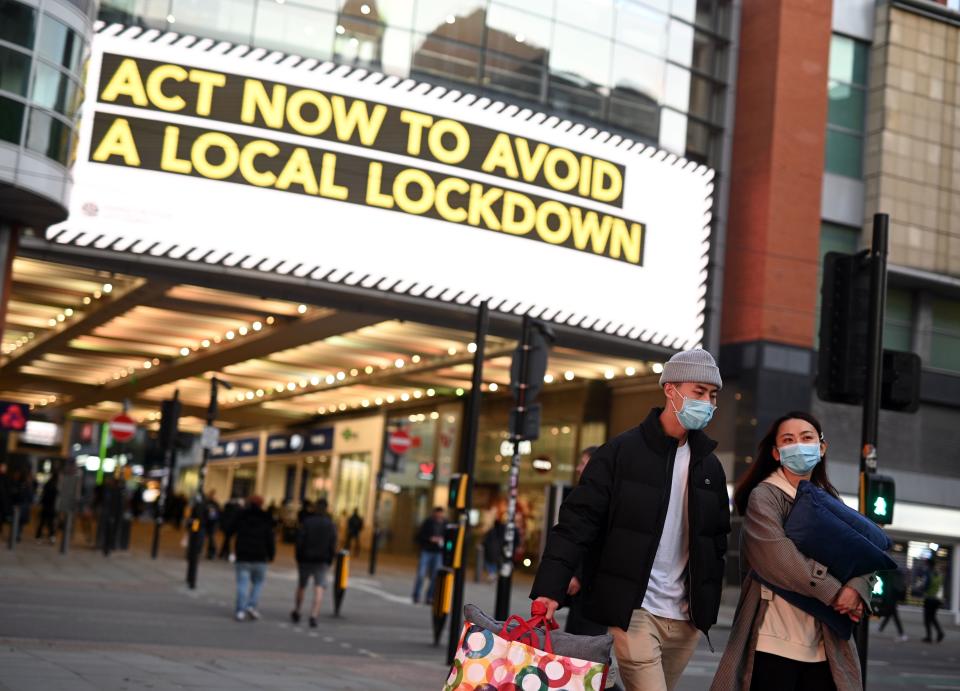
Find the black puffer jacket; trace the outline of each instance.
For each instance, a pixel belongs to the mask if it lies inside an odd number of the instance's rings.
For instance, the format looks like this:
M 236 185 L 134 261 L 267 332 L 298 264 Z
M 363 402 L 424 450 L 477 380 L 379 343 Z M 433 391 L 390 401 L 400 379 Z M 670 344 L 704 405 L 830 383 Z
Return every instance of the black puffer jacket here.
M 322 563 L 331 564 L 336 554 L 337 536 L 337 530 L 329 514 L 308 514 L 303 520 L 298 530 L 296 541 L 295 554 L 297 562 L 304 563 Z
M 238 516 L 236 526 L 236 545 L 235 552 L 237 562 L 268 562 L 273 561 L 275 554 L 275 540 L 273 520 L 269 514 L 255 505 L 251 505 L 243 510 Z
M 663 528 L 670 494 L 677 440 L 666 436 L 659 421 L 661 409 L 653 409 L 643 424 L 614 438 L 595 452 L 579 483 L 561 506 L 558 524 L 551 530 L 530 598 L 545 596 L 562 603 L 570 580 L 578 566 L 583 565 L 583 613 L 593 621 L 627 630 L 634 609 L 641 607 Z M 713 451 L 717 445 L 702 432 L 690 432 L 688 439 L 691 453 L 688 487 L 689 562 L 687 588 L 691 620 L 705 634 L 716 621 L 720 602 L 730 516 L 725 474 Z

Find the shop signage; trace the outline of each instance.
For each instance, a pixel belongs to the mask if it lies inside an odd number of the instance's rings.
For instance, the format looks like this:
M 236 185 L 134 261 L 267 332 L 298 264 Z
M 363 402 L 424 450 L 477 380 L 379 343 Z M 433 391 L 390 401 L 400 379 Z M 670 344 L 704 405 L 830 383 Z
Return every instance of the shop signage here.
M 5 431 L 23 431 L 26 427 L 28 416 L 28 408 L 26 404 L 16 402 L 4 401 L 0 401 L 0 430 Z
M 270 435 L 267 440 L 267 455 L 302 453 L 306 452 L 331 450 L 333 446 L 334 430 L 331 426 L 304 431 L 299 431 Z
M 713 170 L 611 133 L 473 95 L 333 64 L 170 35 L 115 26 L 103 28 L 93 40 L 68 221 L 49 229 L 47 237 L 59 242 L 273 272 L 463 304 L 489 298 L 495 308 L 677 348 L 698 343 L 702 336 Z M 272 228 L 269 244 L 262 241 L 262 228 Z
M 260 442 L 258 437 L 251 437 L 235 439 L 223 440 L 211 450 L 210 457 L 212 459 L 239 458 L 257 456 L 259 453 Z

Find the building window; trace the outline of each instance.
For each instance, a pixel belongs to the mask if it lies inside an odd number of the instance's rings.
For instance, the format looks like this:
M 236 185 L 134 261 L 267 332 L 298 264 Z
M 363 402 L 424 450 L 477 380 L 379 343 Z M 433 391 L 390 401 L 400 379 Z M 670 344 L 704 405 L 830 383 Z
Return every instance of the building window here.
M 0 0 L 0 39 L 28 48 L 33 48 L 35 31 L 36 13 L 34 9 L 16 0 Z
M 831 41 L 828 89 L 829 106 L 826 138 L 825 167 L 828 172 L 854 178 L 863 178 L 863 157 L 865 126 L 868 43 L 834 34 Z
M 19 51 L 0 45 L 0 89 L 22 96 L 26 96 L 30 69 L 30 56 Z
M 14 100 L 0 96 L 0 141 L 4 141 L 16 144 L 20 143 L 25 108 L 24 104 Z
M 883 348 L 898 351 L 912 351 L 913 319 L 913 293 L 907 290 L 895 288 L 888 288 L 886 300 L 886 308 L 884 321 Z
M 931 342 L 930 364 L 932 368 L 960 372 L 960 301 L 939 298 L 935 298 L 932 302 L 933 328 Z

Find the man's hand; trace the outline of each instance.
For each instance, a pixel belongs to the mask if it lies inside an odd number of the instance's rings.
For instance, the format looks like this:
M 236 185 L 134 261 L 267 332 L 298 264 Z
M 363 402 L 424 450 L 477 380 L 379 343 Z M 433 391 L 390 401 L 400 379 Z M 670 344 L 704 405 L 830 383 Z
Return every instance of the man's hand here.
M 559 606 L 559 602 L 546 597 L 538 597 L 535 601 L 543 604 L 546 609 L 545 618 L 549 621 L 553 621 L 555 613 Z
M 581 589 L 581 584 L 578 578 L 576 576 L 572 577 L 568 586 L 567 593 L 570 596 L 575 596 Z

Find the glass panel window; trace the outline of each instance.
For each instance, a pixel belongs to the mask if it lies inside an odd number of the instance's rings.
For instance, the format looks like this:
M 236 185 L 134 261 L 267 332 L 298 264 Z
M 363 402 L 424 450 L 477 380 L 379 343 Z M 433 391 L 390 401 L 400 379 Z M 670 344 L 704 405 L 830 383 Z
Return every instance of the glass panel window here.
M 27 89 L 29 81 L 30 59 L 28 55 L 12 49 L 0 46 L 0 89 L 23 96 L 27 96 Z
M 607 38 L 562 25 L 555 25 L 553 49 L 550 55 L 550 70 L 552 74 L 588 83 L 591 88 L 608 86 L 610 82 L 612 53 L 612 42 Z
M 22 103 L 0 96 L 0 140 L 15 144 L 19 144 L 21 136 L 25 107 Z
M 416 30 L 420 33 L 445 39 L 457 41 L 480 47 L 483 43 L 486 19 L 486 2 L 482 0 L 451 0 L 443 2 L 417 2 L 414 23 Z
M 255 4 L 246 0 L 174 0 L 170 12 L 175 19 L 175 30 L 200 36 L 240 43 L 249 43 L 253 26 Z
M 382 59 L 383 36 L 385 32 L 385 26 L 378 21 L 341 16 L 339 24 L 335 27 L 334 48 L 334 58 L 339 62 L 367 67 L 373 69 L 379 69 Z
M 32 100 L 40 105 L 57 111 L 70 117 L 74 115 L 76 105 L 76 96 L 77 84 L 64 73 L 43 63 L 38 63 L 35 73 L 33 95 Z
M 864 86 L 867 82 L 867 62 L 869 50 L 869 44 L 848 37 L 834 34 L 831 39 L 829 70 L 829 78 L 832 80 Z
M 674 65 L 667 65 L 665 87 L 664 104 L 681 111 L 688 111 L 690 104 L 690 98 L 691 76 L 690 72 Z
M 406 30 L 388 27 L 383 38 L 381 62 L 380 69 L 387 74 L 407 78 L 410 73 L 412 54 L 412 33 Z
M 913 294 L 907 290 L 891 288 L 887 291 L 883 338 L 883 348 L 900 351 L 912 351 L 913 321 Z
M 546 93 L 546 51 L 532 54 L 530 60 L 517 60 L 492 51 L 486 53 L 484 67 L 483 85 L 487 88 L 532 101 L 541 101 Z
M 431 35 L 415 39 L 417 46 L 413 55 L 412 70 L 426 80 L 439 79 L 474 84 L 478 83 L 481 60 L 481 51 L 477 48 Z
M 829 101 L 828 122 L 833 125 L 857 132 L 862 132 L 864 127 L 866 94 L 865 90 L 849 84 L 831 81 L 828 89 Z
M 486 21 L 487 25 L 486 48 L 494 50 L 525 61 L 533 61 L 544 65 L 551 43 L 552 23 L 539 16 L 518 10 L 492 4 L 488 11 Z
M 83 47 L 83 41 L 78 35 L 61 22 L 49 16 L 44 14 L 42 18 L 38 44 L 38 53 L 45 58 L 72 71 L 77 71 Z
M 933 368 L 960 372 L 960 301 L 938 298 L 934 298 L 932 302 L 933 330 L 931 342 L 931 352 L 930 363 Z
M 555 11 L 555 21 L 606 36 L 611 36 L 614 28 L 614 15 L 613 4 L 607 0 L 557 0 Z
M 687 139 L 687 116 L 676 111 L 664 108 L 660 114 L 659 144 L 661 148 L 679 155 L 685 155 Z
M 31 109 L 26 142 L 26 147 L 31 150 L 44 155 L 60 163 L 65 165 L 68 159 L 71 130 L 69 126 L 60 120 L 40 110 Z
M 327 60 L 332 57 L 332 47 L 336 23 L 335 15 L 324 11 L 288 4 L 280 5 L 272 1 L 260 3 L 258 10 L 253 42 L 256 46 L 316 59 Z
M 339 10 L 342 16 L 354 16 L 391 26 L 403 28 L 411 28 L 413 19 L 414 0 L 343 0 L 337 4 L 341 5 Z M 277 0 L 268 0 L 272 3 Z M 329 0 L 333 4 L 333 0 Z
M 828 172 L 855 178 L 862 178 L 863 140 L 862 136 L 832 129 L 828 129 L 826 135 L 826 150 L 825 167 Z
M 171 15 L 171 0 L 102 0 L 99 11 L 99 18 L 108 23 L 115 22 L 130 25 L 136 25 L 159 29 L 167 29 L 169 25 L 166 18 Z M 276 4 L 271 0 L 271 4 Z
M 668 58 L 673 61 L 687 67 L 691 65 L 692 61 L 694 45 L 694 30 L 692 26 L 676 20 L 671 20 L 669 26 Z
M 707 125 L 688 117 L 687 134 L 687 142 L 685 156 L 689 160 L 705 163 L 709 161 L 713 134 L 712 129 Z
M 667 15 L 649 8 L 629 3 L 621 3 L 617 6 L 616 29 L 616 40 L 621 43 L 657 55 L 662 55 L 666 54 L 668 19 Z
M 16 0 L 0 0 L 0 39 L 28 48 L 32 48 L 34 44 L 36 19 L 36 10 Z

